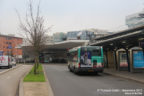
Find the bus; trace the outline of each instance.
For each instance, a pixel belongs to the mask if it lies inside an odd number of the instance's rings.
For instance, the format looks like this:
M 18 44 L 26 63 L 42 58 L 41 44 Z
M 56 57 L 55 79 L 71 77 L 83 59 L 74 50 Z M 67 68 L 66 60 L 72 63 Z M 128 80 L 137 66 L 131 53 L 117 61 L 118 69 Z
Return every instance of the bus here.
M 85 72 L 93 72 L 97 73 L 99 72 L 103 72 L 104 64 L 103 48 L 100 46 L 80 46 L 82 47 L 77 47 L 69 50 L 67 54 L 68 58 L 68 67 L 69 71 L 76 73 Z

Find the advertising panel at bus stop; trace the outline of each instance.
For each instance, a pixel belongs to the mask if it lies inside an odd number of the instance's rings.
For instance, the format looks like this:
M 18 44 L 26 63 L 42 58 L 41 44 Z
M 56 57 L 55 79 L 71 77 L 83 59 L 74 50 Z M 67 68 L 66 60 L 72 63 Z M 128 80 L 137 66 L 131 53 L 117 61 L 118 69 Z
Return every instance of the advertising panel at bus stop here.
M 127 59 L 126 54 L 124 51 L 120 51 L 122 52 L 119 52 L 119 57 L 120 61 L 119 59 L 120 67 L 128 67 Z
M 136 68 L 144 68 L 144 55 L 143 51 L 133 51 L 133 67 Z

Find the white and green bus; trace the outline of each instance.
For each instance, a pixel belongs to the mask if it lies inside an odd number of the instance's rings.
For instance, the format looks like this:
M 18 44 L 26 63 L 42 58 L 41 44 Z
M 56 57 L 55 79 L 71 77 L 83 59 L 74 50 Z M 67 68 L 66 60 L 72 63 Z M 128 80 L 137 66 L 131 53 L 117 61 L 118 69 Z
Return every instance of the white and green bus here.
M 93 72 L 97 73 L 99 72 L 103 72 L 104 64 L 103 65 L 104 60 L 103 53 L 103 48 L 100 46 L 80 46 L 82 47 L 77 47 L 69 50 L 68 53 L 68 69 L 72 72 L 76 73 L 83 72 Z

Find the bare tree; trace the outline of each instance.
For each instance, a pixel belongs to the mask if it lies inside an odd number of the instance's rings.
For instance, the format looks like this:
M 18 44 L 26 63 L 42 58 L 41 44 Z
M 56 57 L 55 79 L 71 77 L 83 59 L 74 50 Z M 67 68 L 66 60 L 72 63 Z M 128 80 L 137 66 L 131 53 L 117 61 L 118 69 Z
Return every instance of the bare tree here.
M 20 27 L 24 33 L 24 36 L 25 34 L 27 40 L 32 48 L 35 60 L 34 69 L 34 74 L 38 73 L 37 72 L 37 69 L 39 65 L 39 55 L 42 49 L 42 47 L 43 49 L 45 45 L 47 40 L 47 34 L 45 34 L 49 31 L 47 30 L 51 27 L 47 28 L 45 28 L 44 24 L 44 20 L 43 16 L 40 16 L 40 1 L 39 3 L 36 7 L 36 11 L 35 12 L 32 0 L 29 0 L 28 8 L 28 12 L 26 12 L 26 15 L 24 20 L 21 19 L 19 13 L 18 15 L 20 23 Z

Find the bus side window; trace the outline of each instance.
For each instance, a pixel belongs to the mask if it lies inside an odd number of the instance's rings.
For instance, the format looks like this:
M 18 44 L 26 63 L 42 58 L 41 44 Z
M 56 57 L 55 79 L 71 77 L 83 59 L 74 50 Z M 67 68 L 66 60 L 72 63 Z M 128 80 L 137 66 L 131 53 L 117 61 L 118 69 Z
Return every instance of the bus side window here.
M 93 56 L 101 56 L 101 50 L 93 50 L 92 53 Z
M 77 50 L 74 54 L 73 60 L 75 61 L 73 62 L 77 62 L 78 58 L 77 54 Z
M 69 58 L 70 61 L 72 61 L 72 57 L 73 59 L 72 54 L 73 53 L 70 53 Z

